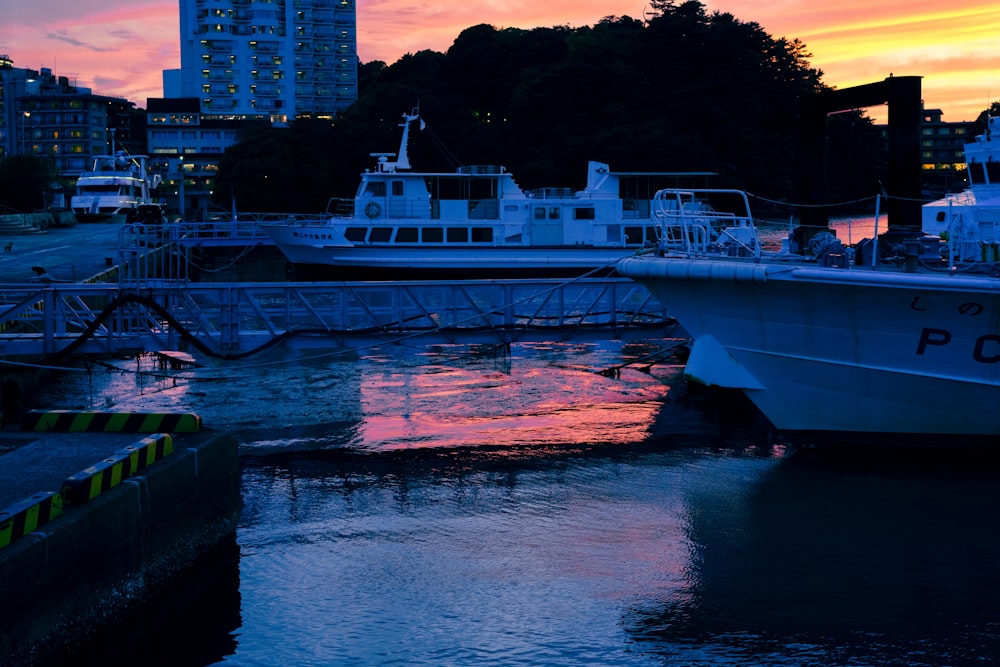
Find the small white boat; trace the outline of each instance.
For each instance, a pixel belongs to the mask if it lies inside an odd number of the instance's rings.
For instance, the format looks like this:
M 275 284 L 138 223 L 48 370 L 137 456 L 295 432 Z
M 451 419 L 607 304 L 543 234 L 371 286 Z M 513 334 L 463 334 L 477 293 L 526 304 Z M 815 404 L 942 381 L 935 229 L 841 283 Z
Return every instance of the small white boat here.
M 99 222 L 124 223 L 131 220 L 140 206 L 153 205 L 152 192 L 159 184 L 160 176 L 150 177 L 147 171 L 147 155 L 128 155 L 123 151 L 118 151 L 114 155 L 93 156 L 91 168 L 80 175 L 76 183 L 76 192 L 71 199 L 71 208 L 77 221 L 82 223 Z
M 948 238 L 949 250 L 954 253 L 955 259 L 963 261 L 988 260 L 1000 260 L 1000 117 L 987 119 L 987 133 L 976 137 L 974 142 L 967 144 L 964 149 L 969 187 L 962 192 L 948 195 L 941 199 L 925 204 L 922 208 L 922 227 L 926 232 Z
M 943 446 L 970 442 L 1000 445 L 1000 263 L 951 263 L 941 257 L 941 238 L 929 236 L 907 238 L 862 259 L 831 234 L 815 236 L 805 254 L 762 249 L 745 194 L 737 191 L 661 191 L 656 200 L 665 204 L 654 212 L 660 239 L 657 248 L 620 261 L 617 272 L 646 285 L 694 340 L 685 374 L 706 385 L 741 390 L 781 432 L 798 444 L 884 444 L 889 442 Z M 723 214 L 704 204 L 724 195 L 739 205 Z
M 468 166 L 447 174 L 412 171 L 407 152 L 408 132 L 418 113 L 403 115 L 403 133 L 397 160 L 392 153 L 373 153 L 378 160 L 374 170 L 363 173 L 354 199 L 337 201 L 329 219 L 265 225 L 264 230 L 293 265 L 347 269 L 352 276 L 473 274 L 494 277 L 505 275 L 533 276 L 541 274 L 579 275 L 602 267 L 611 272 L 617 260 L 656 240 L 649 208 L 654 192 L 666 182 L 676 183 L 679 178 L 705 177 L 705 173 L 613 173 L 605 163 L 589 162 L 586 189 L 549 188 L 523 192 L 509 172 L 501 166 Z M 642 188 L 656 178 L 662 185 Z

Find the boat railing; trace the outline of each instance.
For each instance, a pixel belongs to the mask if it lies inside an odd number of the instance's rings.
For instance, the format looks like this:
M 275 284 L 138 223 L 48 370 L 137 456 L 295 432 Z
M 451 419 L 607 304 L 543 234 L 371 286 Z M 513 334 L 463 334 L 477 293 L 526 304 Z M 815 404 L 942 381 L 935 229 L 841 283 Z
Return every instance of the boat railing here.
M 733 256 L 760 256 L 761 247 L 745 193 L 737 190 L 678 190 L 669 189 L 656 192 L 653 203 L 653 217 L 659 240 L 659 246 L 664 250 L 694 254 L 725 254 Z M 718 196 L 737 201 L 738 212 L 716 210 L 710 203 L 711 199 Z
M 326 214 L 335 218 L 350 218 L 354 217 L 355 211 L 355 203 L 354 199 L 342 198 L 330 198 L 327 204 Z
M 530 190 L 527 194 L 530 198 L 537 199 L 562 199 L 577 197 L 577 191 L 572 188 L 566 187 L 544 187 Z

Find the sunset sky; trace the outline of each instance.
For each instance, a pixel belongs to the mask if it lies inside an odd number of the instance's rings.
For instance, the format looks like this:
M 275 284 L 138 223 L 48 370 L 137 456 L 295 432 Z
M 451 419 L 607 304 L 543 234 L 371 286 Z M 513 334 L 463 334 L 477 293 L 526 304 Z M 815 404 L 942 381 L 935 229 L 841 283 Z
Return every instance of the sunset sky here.
M 945 121 L 973 120 L 990 102 L 1000 97 L 1000 7 L 995 0 L 703 0 L 708 10 L 728 12 L 745 22 L 758 22 L 772 37 L 799 38 L 812 54 L 811 65 L 823 71 L 825 84 L 839 88 L 881 80 L 890 75 L 921 75 L 925 106 L 943 109 Z M 11 56 L 16 67 L 47 68 L 97 93 L 126 97 L 144 108 L 146 97 L 162 97 L 162 70 L 179 67 L 178 0 L 102 0 L 99 4 L 69 0 L 0 0 L 4 15 L 0 27 L 0 54 Z M 641 18 L 649 5 L 640 0 L 357 0 L 358 50 L 361 61 L 383 60 L 390 64 L 405 54 L 427 49 L 444 52 L 464 28 L 483 23 L 504 27 L 575 26 L 592 25 L 608 15 Z M 874 119 L 885 121 L 885 107 L 867 110 Z

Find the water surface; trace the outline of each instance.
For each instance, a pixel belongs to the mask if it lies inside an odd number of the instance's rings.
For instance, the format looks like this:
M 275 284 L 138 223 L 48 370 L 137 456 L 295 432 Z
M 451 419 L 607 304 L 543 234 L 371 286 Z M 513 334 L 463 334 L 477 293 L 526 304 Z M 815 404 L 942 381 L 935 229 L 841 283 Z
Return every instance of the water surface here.
M 208 427 L 232 429 L 242 441 L 244 509 L 234 545 L 173 589 L 130 632 L 136 643 L 127 653 L 108 649 L 96 655 L 104 664 L 235 665 L 989 665 L 1000 655 L 1000 522 L 1000 475 L 991 460 L 903 452 L 845 457 L 793 454 L 741 400 L 687 390 L 677 359 L 656 354 L 660 341 L 530 344 L 504 350 L 467 346 L 388 346 L 348 355 L 288 351 L 254 363 L 230 364 L 204 360 L 197 372 L 163 374 L 147 359 L 119 361 L 120 372 L 102 368 L 68 377 L 47 395 L 52 407 L 191 410 L 200 414 Z

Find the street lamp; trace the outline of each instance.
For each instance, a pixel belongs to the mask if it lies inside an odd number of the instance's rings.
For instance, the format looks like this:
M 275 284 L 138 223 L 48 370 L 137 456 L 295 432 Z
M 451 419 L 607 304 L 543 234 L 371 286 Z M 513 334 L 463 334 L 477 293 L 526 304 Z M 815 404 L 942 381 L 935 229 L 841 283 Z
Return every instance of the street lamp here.
M 183 221 L 185 217 L 185 204 L 184 183 L 185 179 L 184 168 L 184 158 L 182 154 L 178 159 L 178 163 L 180 175 L 179 192 L 179 212 L 181 217 L 181 221 Z

